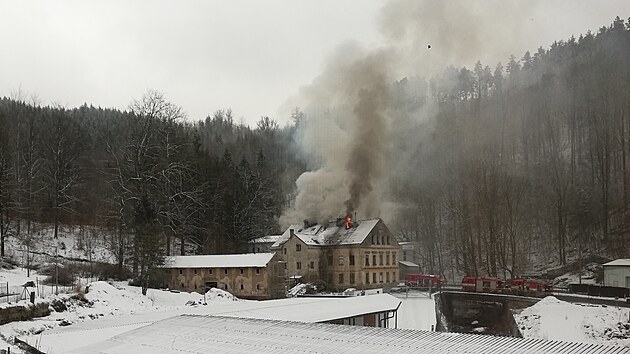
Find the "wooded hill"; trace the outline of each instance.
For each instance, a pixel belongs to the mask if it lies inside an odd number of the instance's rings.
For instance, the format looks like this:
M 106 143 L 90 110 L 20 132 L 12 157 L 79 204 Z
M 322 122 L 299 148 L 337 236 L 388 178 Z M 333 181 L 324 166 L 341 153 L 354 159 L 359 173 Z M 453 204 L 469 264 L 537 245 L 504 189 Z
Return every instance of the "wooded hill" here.
M 394 220 L 385 220 L 396 236 L 418 242 L 423 272 L 482 274 L 509 276 L 531 271 L 533 267 L 559 265 L 585 254 L 628 255 L 630 214 L 630 25 L 618 17 L 610 26 L 527 53 L 491 67 L 477 62 L 472 69 L 451 67 L 431 79 L 407 78 L 391 84 L 392 101 L 411 118 L 423 122 L 405 130 L 406 138 L 393 142 L 412 156 L 404 173 L 389 176 L 394 199 L 404 206 Z M 181 109 L 157 92 L 149 91 L 141 98 L 132 102 L 128 111 L 83 106 L 78 108 L 44 107 L 18 94 L 0 101 L 0 229 L 3 242 L 9 233 L 27 241 L 32 222 L 101 225 L 115 231 L 119 238 L 118 264 L 129 262 L 140 272 L 159 255 L 182 253 L 182 240 L 193 244 L 199 253 L 243 252 L 246 240 L 280 231 L 277 218 L 291 198 L 296 178 L 307 168 L 294 143 L 302 120 L 309 118 L 296 109 L 291 125 L 281 129 L 273 119 L 263 117 L 254 129 L 234 122 L 230 110 L 221 110 L 196 123 L 185 120 Z
M 400 218 L 400 231 L 410 239 L 419 241 L 425 272 L 450 272 L 451 266 L 465 273 L 510 276 L 532 271 L 533 267 L 548 267 L 576 260 L 583 254 L 600 253 L 612 256 L 628 256 L 630 209 L 630 25 L 617 17 L 610 26 L 601 28 L 596 34 L 590 33 L 553 43 L 549 49 L 540 48 L 534 53 L 526 52 L 520 59 L 512 55 L 505 66 L 500 63 L 493 68 L 477 62 L 473 68 L 448 68 L 443 74 L 428 81 L 408 80 L 398 83 L 399 92 L 426 92 L 423 100 L 406 100 L 412 105 L 425 100 L 437 105 L 437 114 L 432 124 L 430 138 L 415 144 L 415 172 L 398 178 L 396 192 L 399 200 L 406 200 L 409 207 Z

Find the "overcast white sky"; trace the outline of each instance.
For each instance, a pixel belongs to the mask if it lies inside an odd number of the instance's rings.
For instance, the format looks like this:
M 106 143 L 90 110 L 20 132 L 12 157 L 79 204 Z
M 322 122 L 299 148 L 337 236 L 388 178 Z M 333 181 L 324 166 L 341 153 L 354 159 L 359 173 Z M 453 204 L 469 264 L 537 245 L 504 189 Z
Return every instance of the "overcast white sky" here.
M 388 2 L 373 0 L 291 0 L 169 1 L 153 0 L 131 1 L 10 1 L 0 0 L 0 96 L 8 96 L 18 89 L 38 96 L 42 104 L 56 103 L 69 107 L 90 103 L 96 106 L 125 108 L 133 98 L 138 98 L 149 88 L 164 92 L 169 100 L 183 107 L 191 119 L 198 120 L 220 108 L 232 108 L 237 118 L 251 124 L 265 114 L 284 122 L 286 113 L 278 111 L 288 97 L 297 93 L 301 86 L 309 83 L 322 71 L 327 57 L 343 42 L 353 40 L 369 49 L 387 44 L 379 32 L 379 11 Z M 616 15 L 626 19 L 630 16 L 630 0 L 574 1 L 540 1 L 530 15 L 522 36 L 509 50 L 519 58 L 526 50 L 534 50 L 541 45 L 546 48 L 553 41 L 610 24 Z M 501 1 L 504 10 L 519 14 L 523 7 L 534 3 L 526 1 Z M 484 58 L 493 68 L 497 61 L 506 62 L 507 53 L 486 53 Z M 501 36 L 502 28 L 497 28 L 497 36 Z

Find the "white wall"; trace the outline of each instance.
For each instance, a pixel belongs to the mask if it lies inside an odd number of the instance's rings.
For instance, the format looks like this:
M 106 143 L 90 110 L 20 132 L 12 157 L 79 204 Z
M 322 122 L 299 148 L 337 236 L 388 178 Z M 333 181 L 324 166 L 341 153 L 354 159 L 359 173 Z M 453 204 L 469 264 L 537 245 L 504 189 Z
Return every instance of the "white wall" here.
M 604 286 L 610 286 L 625 287 L 630 288 L 630 267 L 624 266 L 604 266 Z

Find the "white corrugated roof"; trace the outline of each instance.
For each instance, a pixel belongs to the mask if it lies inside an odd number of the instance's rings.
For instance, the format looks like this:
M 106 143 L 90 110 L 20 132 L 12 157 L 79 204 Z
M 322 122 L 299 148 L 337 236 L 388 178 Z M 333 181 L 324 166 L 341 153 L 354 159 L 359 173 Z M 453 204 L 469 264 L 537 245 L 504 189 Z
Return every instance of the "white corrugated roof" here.
M 369 220 L 361 220 L 354 223 L 358 224 L 346 230 L 345 226 L 338 227 L 335 222 L 331 222 L 326 226 L 318 224 L 305 228 L 301 225 L 291 225 L 274 244 L 272 247 L 277 248 L 289 239 L 290 235 L 290 230 L 293 229 L 296 236 L 306 244 L 311 246 L 344 245 L 359 244 L 363 242 L 368 235 L 381 219 L 371 219 Z
M 618 259 L 607 263 L 603 264 L 603 266 L 630 266 L 630 259 Z
M 184 315 L 174 317 L 140 328 L 117 335 L 112 338 L 77 349 L 71 353 L 128 353 L 145 354 L 205 353 L 209 352 L 224 353 L 362 353 L 492 353 L 630 353 L 630 348 L 589 344 L 481 335 L 423 331 L 340 325 L 299 323 L 283 321 L 191 315 Z
M 276 253 L 258 253 L 256 254 L 237 254 L 215 255 L 174 256 L 166 258 L 163 268 L 203 268 L 234 267 L 265 267 Z
M 118 334 L 157 322 L 165 319 L 183 314 L 191 314 L 216 315 L 230 317 L 242 317 L 262 319 L 290 320 L 301 322 L 319 322 L 352 317 L 362 314 L 390 311 L 397 309 L 400 300 L 388 294 L 380 294 L 343 298 L 312 297 L 294 298 L 260 301 L 236 301 L 169 311 L 158 311 L 145 314 L 137 314 L 93 321 L 80 322 L 69 326 L 59 327 L 25 338 L 31 345 L 40 345 L 44 352 L 61 353 L 74 350 L 84 345 L 80 341 L 76 341 L 77 336 L 89 336 L 93 342 L 104 341 Z M 132 353 L 136 351 L 131 350 L 126 352 Z
M 324 297 L 310 298 L 302 298 L 301 301 L 292 301 L 288 299 L 269 300 L 264 302 L 264 306 L 222 313 L 223 316 L 246 318 L 268 319 L 305 322 L 324 322 L 337 319 L 353 317 L 358 315 L 396 310 L 401 302 L 400 300 L 393 296 L 388 294 L 378 294 L 376 295 L 371 295 L 341 298 L 328 298 Z

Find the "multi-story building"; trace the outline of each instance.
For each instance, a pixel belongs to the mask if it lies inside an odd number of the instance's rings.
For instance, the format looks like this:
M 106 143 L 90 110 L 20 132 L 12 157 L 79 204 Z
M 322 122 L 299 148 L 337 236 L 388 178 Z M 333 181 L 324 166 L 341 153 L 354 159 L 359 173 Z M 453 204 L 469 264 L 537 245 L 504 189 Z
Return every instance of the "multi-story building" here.
M 291 225 L 282 236 L 272 247 L 278 254 L 280 259 L 285 262 L 286 279 L 302 277 L 304 281 L 324 280 L 329 289 L 342 290 L 348 288 L 366 289 L 382 287 L 387 284 L 396 284 L 399 278 L 398 257 L 400 249 L 398 243 L 381 219 L 372 219 L 352 222 L 341 220 L 330 222 L 326 225 L 319 224 Z
M 210 287 L 225 290 L 240 298 L 251 299 L 267 299 L 283 297 L 285 288 L 283 272 L 276 253 L 259 253 L 254 254 L 203 255 L 187 256 L 178 256 L 168 257 L 165 263 L 162 267 L 167 273 L 169 288 L 183 291 L 205 293 Z

